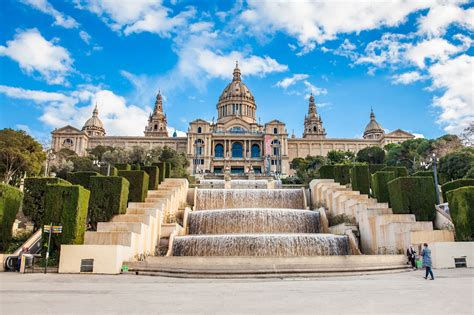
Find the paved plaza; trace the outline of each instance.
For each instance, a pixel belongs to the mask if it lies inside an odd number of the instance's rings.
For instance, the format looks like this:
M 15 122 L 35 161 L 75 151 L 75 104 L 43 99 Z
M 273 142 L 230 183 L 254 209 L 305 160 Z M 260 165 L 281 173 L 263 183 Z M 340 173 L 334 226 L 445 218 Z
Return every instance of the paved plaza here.
M 474 269 L 458 269 L 456 270 L 435 270 L 436 281 L 424 280 L 422 271 L 390 274 L 305 279 L 227 280 L 197 279 L 183 279 L 127 275 L 111 276 L 84 275 L 0 273 L 0 314 L 43 314 L 47 313 L 62 314 L 70 313 L 95 314 L 125 313 L 196 314 L 240 314 L 244 313 L 273 314 L 473 314 Z

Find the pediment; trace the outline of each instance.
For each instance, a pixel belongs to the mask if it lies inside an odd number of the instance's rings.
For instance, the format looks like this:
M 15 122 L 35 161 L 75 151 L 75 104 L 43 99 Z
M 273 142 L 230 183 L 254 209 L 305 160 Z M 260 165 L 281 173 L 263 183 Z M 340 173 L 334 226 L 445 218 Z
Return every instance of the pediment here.
M 201 119 L 197 119 L 189 123 L 192 124 L 205 124 L 209 125 L 210 123 L 208 121 Z
M 266 123 L 266 125 L 277 124 L 285 124 L 285 123 L 276 119 L 275 119 L 271 121 Z
M 251 128 L 251 124 L 250 124 L 244 120 L 238 117 L 236 117 L 228 121 L 223 124 L 223 129 L 227 130 L 234 127 L 238 127 L 248 130 L 252 129 Z
M 84 133 L 84 132 L 70 125 L 69 125 L 62 127 L 53 131 L 52 130 L 52 134 L 61 134 L 78 133 Z
M 402 137 L 406 138 L 407 137 L 413 138 L 416 137 L 412 134 L 403 130 L 399 129 L 397 129 L 385 135 L 385 137 Z

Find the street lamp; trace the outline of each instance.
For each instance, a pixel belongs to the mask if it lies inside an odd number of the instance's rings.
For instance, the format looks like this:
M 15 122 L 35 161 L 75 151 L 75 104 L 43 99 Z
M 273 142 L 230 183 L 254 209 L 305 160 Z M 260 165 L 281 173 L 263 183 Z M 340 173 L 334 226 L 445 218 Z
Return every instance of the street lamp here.
M 431 165 L 432 167 L 434 176 L 435 188 L 436 195 L 436 199 L 438 206 L 440 203 L 440 194 L 438 185 L 437 170 L 437 162 L 438 160 L 435 153 L 434 152 L 430 158 L 429 163 L 425 162 L 421 162 L 420 165 L 426 169 L 428 169 Z

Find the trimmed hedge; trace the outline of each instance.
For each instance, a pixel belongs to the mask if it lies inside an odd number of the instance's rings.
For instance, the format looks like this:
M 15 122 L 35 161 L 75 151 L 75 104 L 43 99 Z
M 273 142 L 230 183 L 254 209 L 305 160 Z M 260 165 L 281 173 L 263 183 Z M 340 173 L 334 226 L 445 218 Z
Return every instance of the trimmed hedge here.
M 106 164 L 105 166 L 101 166 L 99 170 L 99 173 L 104 176 L 107 176 L 108 171 L 108 167 Z M 110 172 L 109 176 L 117 176 L 118 172 L 118 169 L 115 167 L 110 165 Z
M 375 172 L 381 171 L 388 165 L 384 164 L 370 164 L 368 165 L 369 169 L 369 172 L 371 175 L 377 173 Z
M 141 168 L 140 164 L 132 164 L 131 166 L 131 170 L 141 170 Z
M 172 174 L 172 164 L 168 162 L 168 163 L 165 164 L 166 173 L 165 176 L 166 174 L 165 178 L 171 178 Z
M 130 185 L 128 180 L 123 177 L 115 176 L 94 176 L 90 178 L 91 194 L 89 204 L 89 222 L 95 231 L 98 222 L 108 222 L 114 215 L 123 214 L 126 212 Z
M 370 181 L 369 177 L 370 177 L 368 165 L 356 165 L 351 168 L 350 173 L 350 177 L 351 181 L 352 189 L 358 191 L 362 194 L 367 194 L 367 196 L 370 192 Z
M 388 166 L 382 169 L 382 171 L 385 171 L 394 172 L 396 178 L 400 177 L 404 177 L 409 176 L 408 170 L 406 167 L 402 167 Z
M 114 164 L 115 168 L 120 171 L 121 170 L 131 170 L 131 165 L 127 163 L 118 163 Z
M 102 176 L 102 175 L 96 172 L 92 171 L 82 171 L 80 172 L 76 172 L 68 173 L 67 176 L 67 181 L 68 181 L 72 184 L 76 185 L 80 185 L 89 190 L 90 190 L 90 178 L 93 176 Z
M 149 178 L 148 174 L 144 171 L 134 171 L 130 170 L 128 171 L 120 170 L 118 175 L 124 177 L 130 182 L 128 200 L 130 202 L 144 202 L 147 195 L 148 190 Z
M 447 201 L 447 192 L 461 187 L 468 186 L 474 186 L 474 179 L 459 179 L 443 184 L 441 187 L 443 199 L 446 203 Z
M 429 176 L 434 178 L 434 176 L 433 171 L 419 171 L 415 172 L 412 176 L 419 176 L 417 177 Z
M 342 185 L 346 185 L 346 184 L 350 183 L 350 170 L 351 166 L 349 165 L 341 164 L 339 165 L 335 165 L 334 172 L 334 180 Z
M 153 163 L 152 166 L 155 166 L 159 168 L 159 184 L 164 181 L 164 179 L 168 177 L 167 175 L 166 177 L 166 163 L 164 162 L 160 162 L 158 163 Z
M 35 177 L 25 178 L 24 185 L 24 194 L 23 213 L 27 216 L 33 221 L 35 229 L 41 228 L 42 218 L 44 213 L 45 205 L 44 206 L 46 192 L 46 188 L 48 184 L 59 184 L 70 185 L 69 182 L 60 178 L 47 177 L 43 178 Z
M 390 198 L 390 202 L 393 213 L 415 214 L 417 221 L 434 221 L 436 214 L 435 206 L 436 202 L 436 194 L 433 179 L 430 177 L 415 177 L 400 177 L 388 182 L 388 189 Z
M 84 234 L 86 229 L 90 192 L 86 189 L 79 185 L 52 184 L 47 186 L 45 200 L 45 211 L 41 225 L 49 225 L 50 223 L 62 226 L 62 233 L 58 234 L 52 234 L 51 241 L 51 253 L 59 249 L 61 244 L 73 244 L 78 245 L 84 243 Z M 48 238 L 44 236 L 43 244 L 47 244 Z
M 474 186 L 467 186 L 448 191 L 447 196 L 450 214 L 455 227 L 456 240 L 461 241 L 470 241 L 474 240 Z
M 371 176 L 371 186 L 373 195 L 377 200 L 379 202 L 390 202 L 388 187 L 388 182 L 392 181 L 395 177 L 395 173 L 393 172 L 379 171 L 372 175 Z
M 146 172 L 149 176 L 149 185 L 148 189 L 150 190 L 154 190 L 158 189 L 159 179 L 159 168 L 155 166 L 142 166 L 141 169 Z
M 0 252 L 4 252 L 7 248 L 12 238 L 12 228 L 17 214 L 21 206 L 23 198 L 23 193 L 18 189 L 12 186 L 5 184 L 0 183 Z
M 320 179 L 334 179 L 334 169 L 335 169 L 334 165 L 324 165 L 319 168 Z

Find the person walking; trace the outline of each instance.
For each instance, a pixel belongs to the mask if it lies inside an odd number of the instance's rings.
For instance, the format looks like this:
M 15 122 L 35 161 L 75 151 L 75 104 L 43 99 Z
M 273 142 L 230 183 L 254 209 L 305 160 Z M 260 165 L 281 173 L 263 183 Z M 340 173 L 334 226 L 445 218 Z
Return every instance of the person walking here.
M 411 244 L 408 249 L 406 254 L 408 259 L 408 262 L 413 266 L 411 267 L 415 270 L 417 269 L 416 262 L 416 252 L 413 248 Z
M 432 266 L 431 251 L 428 247 L 428 243 L 424 243 L 424 247 L 421 253 L 421 255 L 423 258 L 423 266 L 426 268 L 425 279 L 428 279 L 428 275 L 432 276 L 431 277 L 430 280 L 434 280 L 434 276 L 432 270 Z

